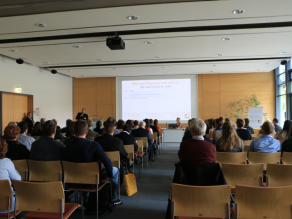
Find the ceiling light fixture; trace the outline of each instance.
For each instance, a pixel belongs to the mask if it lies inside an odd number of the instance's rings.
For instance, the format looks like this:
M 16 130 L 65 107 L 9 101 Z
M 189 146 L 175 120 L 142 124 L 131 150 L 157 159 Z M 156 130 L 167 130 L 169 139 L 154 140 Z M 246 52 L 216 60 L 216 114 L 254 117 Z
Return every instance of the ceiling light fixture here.
M 156 59 L 160 59 L 162 57 L 160 56 L 155 56 L 154 58 Z
M 102 61 L 104 60 L 102 59 L 97 59 L 97 61 L 101 62 Z
M 53 69 L 51 71 L 52 74 L 56 74 L 57 72 L 57 70 Z
M 119 68 L 113 68 L 113 70 L 117 70 Z
M 19 50 L 10 50 L 10 52 L 17 52 Z
M 120 74 L 123 76 L 125 74 Z
M 81 48 L 83 46 L 76 45 L 74 46 L 72 47 L 74 48 Z
M 286 51 L 282 51 L 284 52 L 280 52 L 280 54 L 286 54 Z
M 153 42 L 151 41 L 145 41 L 144 44 L 153 44 Z
M 269 63 L 266 63 L 267 66 Z
M 40 27 L 46 27 L 47 25 L 43 23 L 38 23 L 36 24 L 35 25 L 35 26 Z
M 262 71 L 259 69 L 257 69 L 257 71 Z
M 43 62 L 43 64 L 50 64 L 50 62 Z
M 137 16 L 128 16 L 127 18 L 130 20 L 136 20 L 140 18 Z
M 161 67 L 164 68 L 168 68 L 165 66 Z
M 221 54 L 217 54 L 215 55 L 219 57 L 220 56 L 224 56 Z
M 169 74 L 171 72 L 165 72 L 165 74 Z
M 215 67 L 218 65 L 213 65 Z
M 19 64 L 23 64 L 24 62 L 24 60 L 22 59 L 16 59 L 16 63 Z
M 223 41 L 227 41 L 231 40 L 231 38 L 222 38 Z
M 235 10 L 231 12 L 234 14 L 240 14 L 244 13 L 244 10 L 240 9 L 239 10 Z
M 209 71 L 212 73 L 214 71 Z
M 74 71 L 70 69 L 71 70 L 67 70 L 70 72 Z

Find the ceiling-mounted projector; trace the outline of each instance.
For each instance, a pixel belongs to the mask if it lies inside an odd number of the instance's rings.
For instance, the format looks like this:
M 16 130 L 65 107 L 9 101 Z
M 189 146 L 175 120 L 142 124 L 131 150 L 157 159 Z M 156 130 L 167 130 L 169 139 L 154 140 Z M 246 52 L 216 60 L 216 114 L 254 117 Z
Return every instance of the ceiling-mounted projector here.
M 108 37 L 106 41 L 106 45 L 112 50 L 121 50 L 125 49 L 125 43 L 122 39 L 122 38 L 117 35 L 117 32 L 116 35 L 112 37 Z

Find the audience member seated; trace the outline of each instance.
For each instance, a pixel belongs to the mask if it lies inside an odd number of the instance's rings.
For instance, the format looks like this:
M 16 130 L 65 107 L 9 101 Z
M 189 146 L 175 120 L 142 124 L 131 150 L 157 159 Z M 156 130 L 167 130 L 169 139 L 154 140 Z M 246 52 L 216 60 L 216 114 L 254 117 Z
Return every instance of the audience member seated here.
M 123 145 L 134 145 L 134 151 L 137 151 L 138 149 L 138 145 L 137 145 L 135 137 L 132 135 L 130 135 L 132 130 L 131 131 L 131 127 L 129 125 L 125 125 L 123 128 L 123 130 L 120 134 L 116 135 L 115 136 L 115 137 L 120 139 L 121 141 L 122 139 Z
M 66 138 L 70 138 L 71 137 L 70 126 L 73 121 L 71 119 L 67 119 L 66 122 L 66 127 L 65 127 L 61 129 L 61 133 L 65 133 L 65 136 Z
M 42 126 L 40 122 L 36 122 L 31 132 L 31 136 L 42 136 Z
M 6 139 L 8 146 L 8 151 L 6 155 L 6 157 L 12 160 L 17 160 L 28 159 L 30 154 L 30 153 L 26 146 L 17 142 L 20 132 L 20 128 L 16 125 L 9 125 L 11 126 L 7 126 L 4 131 L 4 138 Z
M 103 131 L 102 125 L 102 121 L 98 120 L 96 123 L 96 128 L 93 130 L 96 132 L 100 135 L 102 135 Z
M 150 126 L 150 121 L 148 119 L 144 122 L 146 123 L 145 129 L 149 131 L 151 136 L 152 134 L 153 136 L 153 131 L 151 127 Z
M 226 122 L 223 124 L 222 137 L 217 141 L 216 146 L 216 150 L 220 152 L 242 152 L 244 151 L 244 147 L 243 142 L 239 137 L 237 134 L 237 133 L 232 124 L 228 122 Z
M 69 129 L 71 137 L 70 138 L 66 138 L 63 143 L 67 148 L 68 143 L 72 141 L 75 137 L 74 130 L 75 122 L 72 122 L 70 125 Z
M 157 137 L 159 137 L 159 133 L 158 129 L 154 124 L 154 122 L 151 118 L 150 120 L 150 127 L 153 131 L 153 133 L 157 133 Z
M 154 121 L 154 126 L 156 126 L 159 132 L 161 129 L 161 128 L 158 124 L 158 120 L 156 118 Z
M 184 132 L 184 135 L 182 141 L 189 140 L 187 139 L 192 139 L 191 129 L 187 130 Z M 204 140 L 210 143 L 212 143 L 212 139 L 211 141 L 210 138 L 205 135 L 203 136 L 204 138 Z M 190 124 L 190 128 L 192 123 L 195 119 L 193 119 L 195 118 L 191 119 Z
M 50 120 L 54 122 L 55 122 L 56 128 L 56 132 L 54 138 L 54 139 L 58 139 L 62 140 L 64 137 L 61 132 L 61 130 L 57 123 L 57 120 L 55 119 Z
M 120 119 L 119 121 L 118 119 L 117 125 L 117 129 L 121 131 L 123 131 L 123 127 L 125 124 L 124 120 Z
M 284 141 L 282 144 L 281 149 L 282 154 L 284 152 L 292 152 L 292 129 L 291 127 L 289 134 L 289 138 L 285 140 Z
M 91 119 L 89 119 L 87 120 L 88 124 L 88 132 L 86 136 L 86 139 L 90 140 L 94 140 L 95 138 L 99 136 L 100 135 L 96 132 L 92 130 L 93 124 L 93 120 Z
M 279 121 L 279 119 L 275 117 L 272 122 L 273 122 L 273 123 L 275 127 L 274 131 L 275 129 L 275 132 L 281 131 L 279 130 L 282 130 L 282 127 L 278 125 Z
M 222 133 L 223 117 L 221 117 L 215 120 L 215 127 L 214 131 L 211 132 L 210 137 L 211 141 L 213 139 L 217 141 L 217 140 L 221 138 L 222 134 Z
M 209 126 L 207 127 L 206 134 L 210 134 L 213 130 L 214 132 L 214 119 L 212 118 L 210 119 L 208 119 Z
M 10 121 L 12 122 L 9 122 L 7 126 L 16 125 L 17 127 L 17 122 Z
M 28 124 L 25 122 L 21 122 L 17 124 L 20 129 L 20 134 L 18 138 L 18 142 L 26 146 L 28 150 L 31 150 L 31 146 L 32 144 L 35 140 L 34 138 L 26 135 L 28 131 Z
M 237 127 L 233 124 L 231 122 L 230 118 L 225 118 L 225 122 L 231 123 L 234 129 L 237 130 Z
M 185 130 L 185 131 L 190 130 L 190 126 L 192 119 L 189 119 L 188 121 L 188 125 Z M 206 124 L 208 123 L 209 123 L 208 120 L 206 120 L 205 119 L 205 123 L 207 126 L 207 131 L 209 126 L 210 125 Z M 207 123 L 206 122 L 207 121 L 207 122 Z
M 243 119 L 239 118 L 236 121 L 237 128 L 236 132 L 237 130 L 237 135 L 243 140 L 252 140 L 251 132 L 248 130 L 243 128 L 245 124 L 245 121 Z
M 126 125 L 130 125 L 129 126 L 132 130 L 133 124 L 134 121 L 132 120 L 127 120 L 126 123 Z
M 286 120 L 285 122 L 282 130 L 277 131 L 274 137 L 275 139 L 280 140 L 285 140 L 289 138 L 290 137 L 289 134 L 290 130 L 292 127 L 292 121 L 290 120 Z
M 191 124 L 191 129 L 192 139 L 191 139 L 181 142 L 180 147 L 178 154 L 179 158 L 181 162 L 192 163 L 200 164 L 217 162 L 216 161 L 216 147 L 212 144 L 208 142 L 204 141 L 204 137 L 206 130 L 206 125 L 203 120 L 199 119 L 194 119 L 192 123 Z
M 21 181 L 21 177 L 17 170 L 16 170 L 14 165 L 12 161 L 8 158 L 5 158 L 8 148 L 7 149 L 7 144 L 4 138 L 0 137 L 0 180 L 10 180 L 11 188 L 14 195 L 14 191 L 12 185 L 12 180 L 17 180 Z M 10 211 L 11 212 L 13 212 L 15 207 L 15 199 L 13 196 L 12 203 L 12 207 Z M 16 219 L 20 219 L 26 212 L 22 212 L 24 213 L 19 213 L 21 214 L 17 216 Z M 7 210 L 0 210 L 0 214 L 7 213 Z
M 180 129 L 183 128 L 181 122 L 180 118 L 178 117 L 176 120 L 176 129 Z
M 99 162 L 100 169 L 101 167 L 100 161 L 103 164 L 104 168 L 100 170 L 100 173 L 106 172 L 107 177 L 111 178 L 116 185 L 118 185 L 118 177 L 119 175 L 117 167 L 112 167 L 112 164 L 108 157 L 107 157 L 99 143 L 95 141 L 90 141 L 85 138 L 87 134 L 88 130 L 88 123 L 84 120 L 77 120 L 74 125 L 74 130 L 75 138 L 70 142 L 66 146 L 65 156 L 65 160 L 69 162 L 83 163 L 94 162 Z M 120 200 L 116 200 L 116 194 L 114 198 L 115 204 L 121 204 Z M 96 193 L 90 193 L 90 196 L 95 196 L 96 201 Z M 88 211 L 94 211 L 94 209 L 85 209 Z M 85 198 L 84 200 L 85 204 L 86 202 Z M 100 175 L 103 176 L 103 174 Z M 101 179 L 102 180 L 105 178 Z
M 40 122 L 41 126 L 42 127 L 46 121 L 46 119 L 45 118 L 41 118 Z
M 132 130 L 140 128 L 139 127 L 139 123 L 136 119 L 133 124 L 134 128 L 133 126 Z
M 139 128 L 137 129 L 132 130 L 131 135 L 133 135 L 135 137 L 147 137 L 148 139 L 148 148 L 149 158 L 148 156 L 149 161 L 154 161 L 153 156 L 154 158 L 154 153 L 155 147 L 152 140 L 150 136 L 150 132 L 147 130 L 145 130 L 145 125 L 147 124 L 143 121 L 140 121 L 139 126 Z
M 247 153 L 247 156 L 250 151 L 253 152 L 257 152 L 272 153 L 281 151 L 281 145 L 279 141 L 273 138 L 270 134 L 272 134 L 274 130 L 274 125 L 269 121 L 265 121 L 261 127 L 261 131 L 262 135 L 258 138 L 253 140 L 250 145 Z
M 65 146 L 62 142 L 59 142 L 54 139 L 56 132 L 56 124 L 54 121 L 50 120 L 48 122 L 47 120 L 43 126 L 43 134 L 40 138 L 33 143 L 31 149 L 30 158 L 31 160 L 42 161 L 50 161 L 63 160 L 65 152 L 66 147 Z
M 249 126 L 250 122 L 251 121 L 247 118 L 244 119 L 245 123 L 245 124 L 244 128 L 250 131 L 252 133 L 250 134 L 255 134 L 254 129 L 253 128 Z
M 34 121 L 32 117 L 32 113 L 30 111 L 29 113 L 28 111 L 27 116 L 24 121 L 25 122 L 28 124 L 28 133 L 31 133 L 34 123 Z
M 117 123 L 114 117 L 110 117 L 104 122 L 113 121 L 115 122 L 115 129 L 116 127 L 114 134 L 113 135 L 119 134 L 122 132 L 118 129 L 117 128 Z M 105 134 L 105 132 L 103 129 L 103 134 Z

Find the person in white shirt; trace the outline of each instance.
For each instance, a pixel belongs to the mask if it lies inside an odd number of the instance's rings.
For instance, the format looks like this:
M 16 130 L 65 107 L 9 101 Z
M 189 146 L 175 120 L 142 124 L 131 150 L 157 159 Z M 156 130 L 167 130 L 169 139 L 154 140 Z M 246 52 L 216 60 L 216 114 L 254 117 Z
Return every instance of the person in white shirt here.
M 28 124 L 25 122 L 21 122 L 17 124 L 20 129 L 20 134 L 18 138 L 18 142 L 26 146 L 28 150 L 31 150 L 31 146 L 32 144 L 35 140 L 34 138 L 26 135 L 28 131 Z

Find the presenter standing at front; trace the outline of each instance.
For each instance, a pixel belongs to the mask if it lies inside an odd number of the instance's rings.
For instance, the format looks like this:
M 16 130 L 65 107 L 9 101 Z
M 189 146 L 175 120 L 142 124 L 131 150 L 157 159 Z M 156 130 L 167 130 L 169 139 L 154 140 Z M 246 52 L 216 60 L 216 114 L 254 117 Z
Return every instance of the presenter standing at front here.
M 181 123 L 179 116 L 176 120 L 177 124 L 176 122 L 176 129 L 180 129 L 183 128 L 181 124 Z
M 86 112 L 86 110 L 84 107 L 82 110 L 82 113 L 78 113 L 76 117 L 77 120 L 81 119 L 84 120 L 88 120 L 88 115 L 84 112 Z

